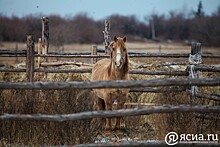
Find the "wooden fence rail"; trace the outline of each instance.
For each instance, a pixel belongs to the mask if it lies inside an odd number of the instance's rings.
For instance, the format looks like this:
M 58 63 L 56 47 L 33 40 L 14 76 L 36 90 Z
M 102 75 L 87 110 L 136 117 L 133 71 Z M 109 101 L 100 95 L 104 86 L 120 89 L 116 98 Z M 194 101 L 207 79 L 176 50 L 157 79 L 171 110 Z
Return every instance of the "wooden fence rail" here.
M 195 65 L 195 70 L 197 70 L 205 72 L 220 72 L 220 67 L 213 66 L 201 65 L 197 65 L 196 67 Z
M 187 76 L 190 74 L 186 71 L 164 71 L 156 70 L 152 71 L 146 70 L 130 70 L 129 73 L 131 74 L 135 74 L 152 75 L 165 75 L 182 76 Z M 34 72 L 38 72 L 55 73 L 91 73 L 92 69 L 90 68 L 72 69 L 49 69 L 43 68 L 45 69 L 40 68 L 36 68 L 35 70 L 34 68 Z M 211 67 L 205 66 L 207 67 L 201 66 L 195 66 L 195 70 L 197 70 L 205 72 L 220 72 L 220 67 Z M 26 69 L 16 69 L 18 68 L 12 69 L 4 68 L 0 68 L 0 72 L 26 72 Z
M 220 101 L 220 95 L 218 94 L 206 94 L 198 93 L 197 92 L 196 97 L 201 98 L 205 98 L 211 100 Z
M 52 57 L 69 58 L 107 58 L 110 56 L 108 55 L 92 55 L 88 53 L 55 53 L 41 54 L 37 54 L 35 53 L 34 57 Z M 142 53 L 134 52 L 130 53 L 129 51 L 129 57 L 132 58 L 139 58 L 152 57 L 169 58 L 188 58 L 189 56 L 189 54 L 178 54 L 154 53 Z M 0 57 L 26 57 L 26 53 L 7 53 L 1 53 L 1 50 L 0 53 Z M 220 58 L 220 55 L 219 55 L 201 54 L 203 58 Z
M 105 143 L 99 142 L 101 143 L 92 143 L 82 144 L 74 145 L 74 147 L 95 147 L 99 146 L 106 147 L 116 146 L 127 147 L 134 147 L 143 146 L 141 147 L 148 146 L 168 146 L 167 143 L 166 144 L 164 140 L 154 140 L 138 141 L 127 141 L 121 140 L 123 141 L 116 142 L 110 143 L 112 142 Z M 201 142 L 193 142 L 188 141 L 190 142 L 177 142 L 179 143 L 175 146 L 180 146 L 184 147 L 189 146 L 198 146 L 215 147 L 219 147 L 220 145 L 220 143 L 214 142 L 205 143 L 201 141 Z M 65 146 L 59 146 L 62 147 L 67 147 Z
M 188 72 L 186 71 L 164 71 L 156 70 L 152 71 L 146 70 L 130 70 L 129 73 L 132 74 L 136 74 L 153 75 L 166 75 L 183 76 L 188 76 Z M 91 73 L 92 69 L 90 68 L 72 69 L 47 69 L 38 68 L 34 69 L 34 72 L 39 72 L 56 73 Z M 195 66 L 195 70 L 197 70 L 205 72 L 220 72 L 220 67 L 211 66 L 197 65 L 199 66 Z M 17 69 L 19 68 L 12 69 L 4 68 L 0 68 L 0 72 L 26 72 L 26 69 Z M 142 68 L 146 67 L 147 66 L 142 66 Z M 141 67 L 136 67 L 139 68 Z M 91 65 L 92 67 L 92 64 Z M 149 65 L 148 66 L 149 68 Z
M 188 76 L 188 72 L 186 71 L 162 71 L 158 70 L 153 71 L 143 70 L 131 70 L 130 69 L 129 74 L 134 74 L 151 75 L 164 75 L 181 76 Z M 45 69 L 39 68 L 35 69 L 34 68 L 34 72 L 38 72 L 53 73 L 91 73 L 92 71 L 92 69 L 91 68 L 75 69 L 49 69 L 43 68 Z M 26 69 L 8 69 L 0 68 L 0 72 L 26 72 Z
M 95 118 L 100 118 L 113 117 L 122 116 L 147 115 L 157 113 L 163 113 L 184 112 L 191 112 L 212 113 L 220 113 L 220 106 L 214 106 L 194 105 L 163 105 L 161 106 L 149 106 L 141 108 L 125 109 L 116 110 L 108 111 L 94 111 L 82 112 L 71 114 L 57 114 L 53 115 L 39 114 L 6 114 L 0 115 L 0 120 L 18 120 L 45 121 L 53 121 L 58 122 L 69 121 L 86 119 Z
M 206 78 L 194 79 L 188 78 L 184 79 L 176 78 L 171 78 L 167 79 L 159 78 L 160 79 L 140 80 L 126 80 L 106 81 L 80 81 L 60 82 L 0 82 L 0 89 L 57 89 L 61 90 L 70 89 L 91 89 L 98 88 L 96 89 L 107 88 L 127 88 L 142 87 L 173 86 L 191 86 L 195 85 L 200 86 L 220 86 L 220 78 Z

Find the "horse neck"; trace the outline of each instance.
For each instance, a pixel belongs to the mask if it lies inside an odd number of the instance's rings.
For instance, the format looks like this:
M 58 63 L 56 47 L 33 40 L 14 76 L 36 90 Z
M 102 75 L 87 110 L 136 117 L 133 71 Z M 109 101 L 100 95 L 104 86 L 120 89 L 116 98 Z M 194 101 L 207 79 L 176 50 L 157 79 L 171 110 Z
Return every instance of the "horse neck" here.
M 117 70 L 112 62 L 111 62 L 109 74 L 110 77 L 115 80 L 122 80 L 126 79 L 126 77 L 128 73 L 127 73 L 125 68 L 127 65 L 126 66 L 127 62 L 124 64 L 120 70 Z

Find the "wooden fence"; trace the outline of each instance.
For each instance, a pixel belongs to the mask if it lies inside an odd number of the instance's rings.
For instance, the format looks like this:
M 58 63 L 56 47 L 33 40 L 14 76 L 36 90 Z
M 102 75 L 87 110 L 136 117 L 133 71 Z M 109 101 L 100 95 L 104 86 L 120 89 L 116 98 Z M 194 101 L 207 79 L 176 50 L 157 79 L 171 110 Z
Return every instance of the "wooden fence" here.
M 20 90 L 22 89 L 31 90 L 54 89 L 58 90 L 75 89 L 113 88 L 129 88 L 131 92 L 179 92 L 186 91 L 194 97 L 205 98 L 211 100 L 220 101 L 220 94 L 206 94 L 196 91 L 197 86 L 220 86 L 220 78 L 198 78 L 198 71 L 211 72 L 220 72 L 220 67 L 201 65 L 201 58 L 220 58 L 220 55 L 201 54 L 201 43 L 192 43 L 191 48 L 191 54 L 176 54 L 154 53 L 145 53 L 129 52 L 129 58 L 136 58 L 156 57 L 165 58 L 188 58 L 188 61 L 184 62 L 176 62 L 156 64 L 148 65 L 144 64 L 136 66 L 136 67 L 128 72 L 131 74 L 160 75 L 181 76 L 185 76 L 186 78 L 153 79 L 146 80 L 146 79 L 141 80 L 113 81 L 82 81 L 60 82 L 34 82 L 34 72 L 55 73 L 91 73 L 91 68 L 94 63 L 97 62 L 97 58 L 107 58 L 110 56 L 106 54 L 98 54 L 98 52 L 103 52 L 107 53 L 107 46 L 103 49 L 99 49 L 95 44 L 91 48 L 91 52 L 83 53 L 53 53 L 48 51 L 49 43 L 48 18 L 42 18 L 42 37 L 38 41 L 38 48 L 36 53 L 35 51 L 33 37 L 31 36 L 27 36 L 27 50 L 18 50 L 16 46 L 16 51 L 2 50 L 0 52 L 0 57 L 22 57 L 26 57 L 26 69 L 14 69 L 0 68 L 0 72 L 26 72 L 27 82 L 0 82 L 0 89 L 16 89 Z M 71 114 L 58 114 L 54 115 L 34 114 L 4 114 L 0 115 L 0 120 L 20 120 L 54 121 L 58 122 L 84 119 L 101 117 L 103 118 L 108 117 L 123 116 L 146 115 L 156 113 L 190 112 L 209 113 L 220 113 L 220 106 L 189 105 L 163 105 L 161 106 L 149 106 L 141 108 L 127 109 L 108 111 L 97 111 L 83 112 Z M 162 71 L 136 70 L 142 68 L 143 69 L 150 66 L 154 67 L 163 66 L 169 66 L 172 65 L 188 65 L 184 71 Z M 55 63 L 48 62 L 48 57 L 77 58 L 91 58 L 91 63 L 81 63 L 60 61 Z M 70 65 L 68 64 L 85 65 L 90 68 L 78 69 L 47 69 L 47 65 Z M 105 38 L 109 39 L 109 27 L 103 31 Z M 35 67 L 35 56 L 38 60 L 38 68 Z M 105 40 L 105 45 L 109 44 L 109 40 Z
M 108 55 L 97 55 L 98 50 L 97 46 L 93 46 L 90 54 L 86 53 L 87 54 L 80 53 L 64 54 L 36 54 L 34 47 L 34 44 L 33 37 L 28 35 L 27 40 L 26 62 L 26 69 L 10 69 L 0 68 L 0 72 L 26 72 L 27 76 L 27 81 L 29 82 L 33 82 L 34 76 L 34 72 L 56 73 L 91 73 L 91 69 L 92 64 L 81 63 L 81 65 L 85 64 L 91 68 L 78 69 L 54 69 L 40 68 L 36 68 L 34 67 L 35 57 L 38 57 L 38 61 L 40 61 L 39 66 L 40 67 L 41 66 L 45 67 L 49 65 L 53 65 L 78 64 L 80 63 L 72 62 L 60 62 L 56 63 L 46 62 L 41 63 L 42 59 L 39 59 L 39 57 L 48 57 L 77 58 L 91 58 L 93 63 L 97 61 L 98 60 L 93 60 L 94 59 L 98 58 L 109 57 Z M 211 55 L 202 55 L 201 52 L 201 45 L 196 45 L 199 43 L 192 43 L 191 50 L 191 54 L 165 54 L 157 53 L 129 53 L 129 57 L 148 57 L 177 58 L 182 57 L 186 58 L 187 57 L 189 58 L 192 53 L 193 54 L 199 54 L 200 58 L 205 57 L 217 58 L 219 55 L 209 56 Z M 184 65 L 197 65 L 193 67 L 195 71 L 215 72 L 219 72 L 220 68 L 218 67 L 212 66 L 200 65 L 199 63 L 193 64 L 195 63 L 191 63 L 187 62 L 176 63 L 176 62 L 166 64 L 148 65 L 140 65 L 134 68 L 136 68 L 136 69 L 140 68 L 144 68 L 150 66 L 156 66 L 179 65 L 177 64 Z M 133 69 L 128 72 L 131 74 L 157 75 L 184 76 L 189 76 L 189 68 L 184 71 L 160 71 L 156 70 L 152 71 L 146 70 L 135 70 Z M 3 52 L 0 52 L 0 56 L 17 57 L 17 54 L 12 53 L 14 52 L 9 52 L 4 50 Z M 38 52 L 41 53 L 39 49 L 39 45 L 42 46 L 41 42 L 39 42 L 38 45 Z M 18 55 L 24 55 L 25 51 L 21 51 Z M 150 91 L 154 91 L 156 90 L 151 90 L 147 89 L 149 90 L 143 90 L 143 92 Z M 45 53 L 45 51 L 42 52 L 43 53 Z
M 12 69 L 0 68 L 0 72 L 26 72 L 27 78 L 27 82 L 0 82 L 0 89 L 26 89 L 30 90 L 49 89 L 63 90 L 70 89 L 83 89 L 106 88 L 129 88 L 131 92 L 170 92 L 172 91 L 179 92 L 188 90 L 190 95 L 197 97 L 210 99 L 211 100 L 220 101 L 220 95 L 204 94 L 195 90 L 197 86 L 220 86 L 220 78 L 198 78 L 198 71 L 213 72 L 220 72 L 220 67 L 201 65 L 201 58 L 220 58 L 220 55 L 201 54 L 201 43 L 192 43 L 190 54 L 176 54 L 154 53 L 143 53 L 129 52 L 129 58 L 161 57 L 159 58 L 189 58 L 189 61 L 176 63 L 177 62 L 148 65 L 137 65 L 136 69 L 152 66 L 159 67 L 157 66 L 180 65 L 189 65 L 185 71 L 161 71 L 135 70 L 133 69 L 128 72 L 131 74 L 160 75 L 185 76 L 186 78 L 153 79 L 146 80 L 110 81 L 88 81 L 56 82 L 34 82 L 34 72 L 55 73 L 91 73 L 91 66 L 97 61 L 97 58 L 107 58 L 110 56 L 106 54 L 98 54 L 98 52 L 103 52 L 107 53 L 107 51 L 103 49 L 98 49 L 97 45 L 93 45 L 91 52 L 85 53 L 50 53 L 48 49 L 49 45 L 49 35 L 48 26 L 43 26 L 42 37 L 38 42 L 38 51 L 35 52 L 33 37 L 28 35 L 27 40 L 27 50 L 16 51 L 14 52 L 6 50 L 0 51 L 0 57 L 26 57 L 26 69 Z M 108 111 L 99 111 L 83 112 L 72 114 L 63 114 L 51 115 L 35 114 L 31 115 L 25 114 L 4 114 L 0 115 L 0 120 L 27 120 L 50 121 L 59 121 L 57 122 L 82 119 L 98 117 L 131 116 L 136 115 L 146 115 L 154 113 L 190 112 L 215 113 L 220 113 L 220 106 L 185 105 L 178 105 L 174 106 L 170 105 L 163 105 L 161 106 L 150 106 L 142 108 L 127 109 Z M 47 64 L 53 64 L 47 61 L 49 57 L 76 58 L 91 58 L 91 63 L 77 63 L 73 62 L 68 64 L 82 64 L 89 66 L 90 68 L 78 69 L 47 69 Z M 49 20 L 44 17 L 42 25 L 47 25 Z M 35 67 L 35 57 L 38 57 L 38 68 Z M 60 65 L 65 65 L 64 62 L 60 62 Z M 170 88 L 163 88 L 170 85 Z M 108 32 L 108 29 L 104 30 Z
M 163 113 L 184 112 L 189 112 L 210 113 L 220 113 L 220 106 L 204 106 L 180 105 L 175 105 L 177 106 L 169 105 L 164 105 L 162 106 L 149 106 L 141 108 L 128 109 L 124 109 L 108 111 L 95 111 L 83 112 L 71 114 L 59 114 L 53 115 L 35 114 L 31 115 L 23 114 L 5 114 L 0 116 L 1 121 L 2 120 L 28 120 L 35 121 L 33 120 L 42 121 L 52 121 L 59 122 L 77 120 L 93 118 L 100 118 L 100 117 L 104 118 L 109 117 L 126 116 L 143 115 L 147 115 L 155 113 Z

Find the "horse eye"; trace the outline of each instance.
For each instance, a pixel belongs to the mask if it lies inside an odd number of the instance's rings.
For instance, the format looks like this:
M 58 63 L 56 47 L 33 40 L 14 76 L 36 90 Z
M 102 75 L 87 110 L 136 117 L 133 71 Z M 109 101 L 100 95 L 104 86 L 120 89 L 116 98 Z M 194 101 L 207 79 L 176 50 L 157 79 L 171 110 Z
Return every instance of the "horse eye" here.
M 115 48 L 112 48 L 113 51 L 115 51 Z
M 126 48 L 124 48 L 124 51 L 126 51 Z

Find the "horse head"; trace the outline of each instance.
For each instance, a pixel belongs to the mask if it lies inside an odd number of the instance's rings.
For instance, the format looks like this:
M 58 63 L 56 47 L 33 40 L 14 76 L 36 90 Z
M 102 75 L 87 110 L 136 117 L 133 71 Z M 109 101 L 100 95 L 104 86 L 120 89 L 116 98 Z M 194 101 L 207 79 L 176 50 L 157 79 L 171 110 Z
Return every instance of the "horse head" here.
M 124 68 L 125 66 L 126 73 L 128 70 L 128 56 L 126 47 L 125 43 L 126 41 L 126 37 L 121 38 L 119 37 L 114 36 L 114 40 L 109 46 L 109 47 L 111 51 L 111 57 L 112 63 L 114 66 L 116 70 L 121 70 L 123 66 Z

